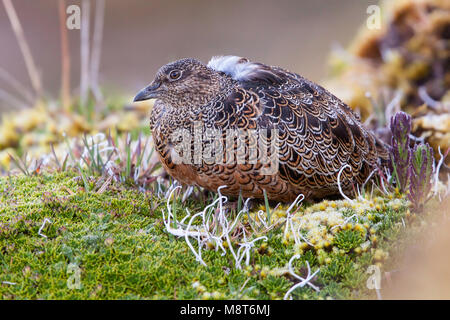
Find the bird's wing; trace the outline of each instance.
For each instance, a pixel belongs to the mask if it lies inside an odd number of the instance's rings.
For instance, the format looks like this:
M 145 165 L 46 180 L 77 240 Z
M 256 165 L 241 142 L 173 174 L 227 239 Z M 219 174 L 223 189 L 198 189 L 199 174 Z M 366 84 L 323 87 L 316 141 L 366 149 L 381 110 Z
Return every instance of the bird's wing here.
M 350 108 L 336 97 L 320 86 L 300 76 L 277 67 L 271 67 L 261 64 L 255 64 L 254 68 L 238 81 L 239 85 L 223 99 L 217 102 L 215 120 L 218 127 L 251 129 L 256 128 L 279 129 L 279 176 L 295 185 L 313 188 L 323 188 L 327 186 L 336 186 L 338 172 L 347 164 L 351 166 L 342 171 L 341 180 L 348 186 L 355 176 L 358 184 L 363 182 L 378 161 L 377 149 L 383 150 L 373 135 L 364 128 Z

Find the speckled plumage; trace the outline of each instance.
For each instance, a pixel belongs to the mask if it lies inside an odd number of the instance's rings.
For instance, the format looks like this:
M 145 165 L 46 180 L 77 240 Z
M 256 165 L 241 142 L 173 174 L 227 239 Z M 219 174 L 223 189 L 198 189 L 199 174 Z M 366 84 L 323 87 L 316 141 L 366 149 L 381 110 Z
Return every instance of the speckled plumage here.
M 294 200 L 301 192 L 307 199 L 319 198 L 338 193 L 338 173 L 344 165 L 350 165 L 341 172 L 340 181 L 344 192 L 352 191 L 352 186 L 362 185 L 373 170 L 387 159 L 386 148 L 361 123 L 349 107 L 322 87 L 296 74 L 277 67 L 271 67 L 239 57 L 214 57 L 207 66 L 194 59 L 184 59 L 162 66 L 151 85 L 140 92 L 135 100 L 156 99 L 150 118 L 150 125 L 156 149 L 167 172 L 182 183 L 199 186 L 216 191 L 219 186 L 228 186 L 220 191 L 226 195 L 238 196 L 241 189 L 243 197 L 262 198 L 265 189 L 269 199 L 286 202 Z M 278 129 L 279 136 L 278 171 L 272 175 L 261 175 L 261 170 L 264 165 L 260 162 L 240 164 L 233 160 L 230 164 L 199 162 L 176 164 L 172 159 L 173 147 L 178 141 L 172 141 L 172 132 L 181 128 L 194 133 L 194 123 L 201 123 L 204 129 L 219 129 L 222 133 L 224 142 L 226 129 Z M 256 142 L 251 137 L 244 140 L 247 146 Z

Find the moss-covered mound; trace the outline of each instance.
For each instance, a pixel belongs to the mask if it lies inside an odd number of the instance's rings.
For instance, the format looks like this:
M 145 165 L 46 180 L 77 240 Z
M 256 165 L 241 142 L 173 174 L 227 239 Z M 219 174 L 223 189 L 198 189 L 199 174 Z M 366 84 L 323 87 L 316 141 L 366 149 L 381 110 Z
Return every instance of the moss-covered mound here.
M 163 213 L 167 214 L 166 199 L 115 184 L 85 192 L 83 182 L 73 171 L 48 175 L 0 177 L 0 298 L 5 299 L 195 299 L 203 298 L 228 299 L 281 299 L 291 287 L 299 282 L 288 270 L 289 260 L 297 253 L 301 258 L 293 260 L 292 268 L 296 275 L 307 277 L 307 260 L 312 271 L 320 270 L 310 282 L 313 286 L 299 287 L 292 292 L 292 298 L 318 299 L 366 298 L 375 296 L 375 291 L 367 288 L 368 269 L 372 264 L 382 268 L 388 259 L 388 251 L 394 246 L 405 225 L 413 224 L 418 218 L 410 213 L 402 199 L 377 198 L 366 200 L 364 204 L 328 201 L 311 206 L 302 206 L 293 216 L 294 224 L 303 221 L 305 230 L 300 230 L 305 243 L 296 243 L 285 229 L 283 207 L 272 210 L 273 220 L 279 220 L 278 226 L 264 233 L 268 240 L 257 241 L 250 252 L 249 264 L 242 263 L 242 268 L 238 269 L 230 252 L 224 254 L 211 248 L 202 248 L 202 257 L 207 266 L 202 266 L 191 252 L 184 238 L 175 237 L 167 232 L 163 219 Z M 192 213 L 205 207 L 193 202 L 182 203 L 180 197 L 172 200 L 172 209 L 180 218 L 187 206 Z M 343 214 L 336 219 L 320 224 L 320 212 L 327 212 L 329 217 Z M 248 221 L 256 214 L 251 212 L 241 223 L 249 230 Z M 249 240 L 259 235 L 254 232 L 248 235 Z M 233 244 L 237 252 L 237 240 Z

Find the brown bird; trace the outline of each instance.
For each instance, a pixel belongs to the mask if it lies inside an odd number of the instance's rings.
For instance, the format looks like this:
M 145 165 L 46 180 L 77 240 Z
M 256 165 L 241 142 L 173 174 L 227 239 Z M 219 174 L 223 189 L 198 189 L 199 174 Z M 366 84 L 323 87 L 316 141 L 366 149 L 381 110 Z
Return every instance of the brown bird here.
M 301 193 L 308 199 L 316 199 L 339 193 L 339 187 L 347 194 L 355 187 L 363 185 L 377 167 L 382 166 L 388 159 L 386 148 L 373 134 L 363 127 L 358 118 L 347 105 L 325 89 L 301 76 L 278 67 L 269 66 L 236 56 L 221 56 L 212 58 L 207 65 L 195 59 L 181 59 L 161 67 L 152 83 L 137 94 L 134 101 L 156 99 L 150 118 L 150 126 L 155 146 L 161 161 L 168 173 L 183 184 L 194 185 L 215 191 L 222 185 L 221 194 L 251 198 L 263 198 L 265 191 L 269 199 L 284 202 L 292 201 Z

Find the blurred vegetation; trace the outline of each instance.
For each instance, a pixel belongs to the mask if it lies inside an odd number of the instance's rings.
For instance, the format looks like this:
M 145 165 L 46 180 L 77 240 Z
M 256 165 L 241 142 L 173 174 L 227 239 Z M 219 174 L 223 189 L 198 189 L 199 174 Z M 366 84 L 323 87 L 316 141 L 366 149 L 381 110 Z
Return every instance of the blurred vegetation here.
M 0 124 L 0 169 L 7 172 L 11 167 L 11 160 L 10 155 L 21 158 L 27 156 L 28 160 L 40 158 L 51 153 L 52 144 L 58 157 L 64 157 L 67 153 L 64 138 L 81 140 L 83 134 L 94 135 L 101 132 L 110 133 L 113 138 L 119 137 L 129 133 L 134 140 L 141 134 L 148 136 L 150 134 L 148 126 L 148 115 L 151 108 L 151 103 L 141 103 L 137 106 L 127 105 L 125 98 L 115 98 L 111 103 L 107 103 L 102 107 L 98 107 L 87 112 L 83 110 L 64 111 L 56 104 L 40 102 L 31 108 L 24 109 L 18 112 L 11 112 L 2 114 L 2 120 Z
M 439 154 L 439 148 L 445 152 L 450 146 L 450 3 L 446 0 L 406 0 L 390 1 L 381 1 L 381 28 L 371 30 L 364 25 L 348 50 L 335 50 L 330 57 L 331 78 L 325 81 L 325 86 L 359 112 L 366 125 L 377 131 L 389 144 L 390 138 L 385 136 L 383 129 L 389 124 L 389 120 L 395 112 L 402 110 L 413 116 L 413 133 L 416 138 L 427 141 L 434 149 L 435 155 Z
M 12 111 L 1 113 L 0 130 L 0 171 L 6 173 L 11 167 L 11 157 L 22 158 L 25 162 L 34 160 L 42 162 L 45 157 L 53 153 L 62 158 L 68 155 L 67 145 L 65 139 L 80 141 L 83 134 L 94 135 L 98 133 L 109 134 L 114 140 L 125 134 L 130 134 L 132 139 L 137 139 L 139 134 L 150 135 L 147 120 L 152 103 L 146 102 L 131 104 L 131 97 L 118 96 L 112 92 L 104 92 L 98 83 L 103 31 L 105 0 L 98 0 L 94 2 L 81 1 L 82 10 L 87 14 L 82 15 L 80 33 L 81 58 L 79 90 L 75 94 L 70 82 L 72 70 L 66 22 L 67 17 L 65 0 L 58 0 L 59 24 L 61 47 L 61 93 L 59 99 L 43 95 L 42 81 L 13 4 L 10 0 L 5 0 L 3 4 L 20 48 L 33 87 L 31 92 L 16 79 L 4 70 L 0 69 L 2 78 L 7 80 L 10 88 L 23 96 L 15 99 L 11 91 L 3 97 L 9 97 L 6 102 L 14 103 L 15 108 L 8 108 Z M 95 3 L 94 25 L 91 29 L 89 14 Z M 17 103 L 21 103 L 18 111 Z M 92 29 L 92 36 L 88 33 Z

